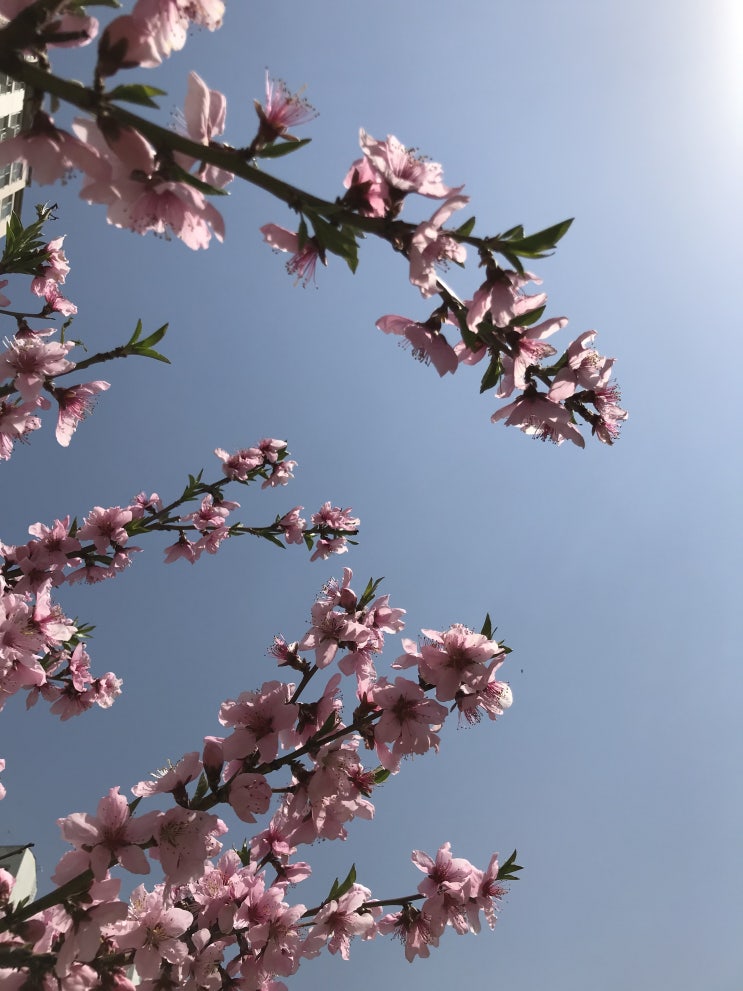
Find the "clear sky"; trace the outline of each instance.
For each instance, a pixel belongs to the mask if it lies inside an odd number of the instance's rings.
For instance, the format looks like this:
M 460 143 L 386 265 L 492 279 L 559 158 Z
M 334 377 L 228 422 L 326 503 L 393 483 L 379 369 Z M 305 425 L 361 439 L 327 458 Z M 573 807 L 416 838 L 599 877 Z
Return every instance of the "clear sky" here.
M 354 863 L 378 896 L 404 894 L 418 883 L 409 852 L 452 841 L 454 852 L 484 866 L 491 852 L 517 849 L 525 871 L 505 902 L 495 934 L 445 938 L 430 960 L 407 965 L 398 943 L 354 947 L 350 963 L 328 958 L 303 964 L 293 986 L 371 989 L 383 981 L 442 991 L 458 980 L 522 991 L 699 991 L 739 991 L 741 978 L 741 640 L 740 318 L 733 300 L 741 266 L 743 19 L 737 1 L 552 0 L 378 3 L 372 8 L 327 0 L 312 4 L 232 1 L 221 33 L 196 33 L 162 71 L 130 75 L 166 89 L 164 112 L 182 105 L 190 68 L 228 96 L 227 140 L 237 146 L 251 138 L 265 67 L 305 93 L 321 114 L 303 133 L 313 144 L 273 167 L 276 173 L 331 199 L 358 150 L 359 126 L 380 138 L 390 133 L 443 164 L 447 183 L 464 186 L 482 234 L 521 223 L 533 231 L 574 215 L 575 224 L 553 258 L 535 263 L 550 299 L 548 313 L 571 319 L 559 343 L 596 328 L 598 349 L 613 357 L 629 420 L 617 446 L 551 447 L 488 421 L 499 401 L 479 394 L 477 370 L 442 379 L 373 327 L 383 313 L 426 318 L 430 310 L 407 280 L 405 260 L 369 240 L 355 277 L 335 258 L 313 288 L 296 288 L 257 230 L 268 221 L 291 225 L 290 212 L 257 190 L 236 188 L 224 205 L 227 241 L 204 252 L 106 227 L 103 209 L 79 201 L 76 184 L 28 192 L 25 206 L 53 197 L 72 266 L 66 289 L 81 311 L 72 331 L 94 352 L 123 342 L 140 316 L 147 329 L 171 321 L 163 347 L 173 366 L 127 360 L 100 371 L 113 384 L 65 451 L 43 430 L 1 467 L 2 540 L 22 543 L 28 524 L 127 501 L 142 488 L 171 497 L 199 467 L 218 475 L 213 449 L 248 446 L 264 435 L 285 437 L 300 466 L 289 489 L 242 494 L 244 522 L 266 522 L 300 502 L 311 511 L 327 498 L 363 519 L 359 548 L 323 564 L 243 538 L 195 566 L 162 564 L 162 548 L 151 538 L 127 574 L 100 586 L 64 591 L 66 611 L 98 625 L 90 647 L 96 671 L 115 670 L 126 682 L 115 708 L 60 724 L 41 706 L 27 714 L 18 698 L 2 714 L 0 745 L 8 797 L 0 806 L 0 844 L 35 840 L 42 891 L 64 848 L 53 820 L 94 806 L 112 784 L 125 789 L 218 730 L 218 703 L 275 676 L 266 648 L 276 631 L 297 639 L 322 582 L 348 564 L 360 580 L 383 575 L 394 604 L 408 608 L 408 634 L 457 622 L 479 627 L 487 610 L 514 652 L 502 671 L 514 690 L 514 707 L 496 724 L 446 732 L 440 755 L 417 758 L 378 794 L 376 823 L 358 825 L 347 844 L 324 844 L 310 851 L 321 888 Z M 447 278 L 464 297 L 480 280 L 473 264 Z M 407 220 L 427 217 L 430 201 L 406 204 Z

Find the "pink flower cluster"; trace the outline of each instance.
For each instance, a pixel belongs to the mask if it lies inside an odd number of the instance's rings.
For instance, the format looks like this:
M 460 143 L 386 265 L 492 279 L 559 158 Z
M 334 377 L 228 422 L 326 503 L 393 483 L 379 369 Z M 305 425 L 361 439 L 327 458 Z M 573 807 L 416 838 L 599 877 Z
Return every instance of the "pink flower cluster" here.
M 368 940 L 389 932 L 404 941 L 406 957 L 427 956 L 448 926 L 460 934 L 480 931 L 481 914 L 492 928 L 502 889 L 496 855 L 484 870 L 452 856 L 447 842 L 433 858 L 416 850 L 412 861 L 425 877 L 414 894 L 390 902 L 372 901 L 372 891 L 350 876 L 313 910 L 289 897 L 289 889 L 310 877 L 310 864 L 296 857 L 299 849 L 321 839 L 345 839 L 350 821 L 374 817 L 371 795 L 378 782 L 400 769 L 402 758 L 436 749 L 449 702 L 466 712 L 470 696 L 483 705 L 506 651 L 500 644 L 458 625 L 445 632 L 427 631 L 419 652 L 409 640 L 394 667 L 418 666 L 417 682 L 398 676 L 392 684 L 375 670 L 387 634 L 402 630 L 404 610 L 390 606 L 388 595 L 375 596 L 378 583 L 370 582 L 360 597 L 351 588 L 352 573 L 346 568 L 342 583 L 330 582 L 312 610 L 312 626 L 292 645 L 278 637 L 271 652 L 279 663 L 302 671 L 302 687 L 274 679 L 223 703 L 218 714 L 226 735 L 205 737 L 201 752 L 194 751 L 131 789 L 138 801 L 171 795 L 174 806 L 140 813 L 115 786 L 100 800 L 96 814 L 74 813 L 58 820 L 63 837 L 72 847 L 58 862 L 53 881 L 78 894 L 34 914 L 33 904 L 24 910 L 23 925 L 16 923 L 8 899 L 13 883 L 0 875 L 0 946 L 3 950 L 2 985 L 20 988 L 27 977 L 27 957 L 20 953 L 14 966 L 11 950 L 46 955 L 47 986 L 61 989 L 130 988 L 124 969 L 133 964 L 143 991 L 154 991 L 164 985 L 216 991 L 227 986 L 248 991 L 283 987 L 280 981 L 326 949 L 348 959 L 353 938 Z M 240 853 L 222 850 L 226 822 L 208 810 L 221 803 L 243 823 L 256 824 L 256 832 Z M 150 891 L 140 884 L 127 904 L 119 898 L 120 882 L 109 874 L 116 867 L 138 875 L 149 875 L 155 862 L 165 878 Z M 355 676 L 358 705 L 346 723 L 340 688 L 342 676 Z M 338 662 L 315 702 L 301 697 L 313 676 Z M 362 746 L 375 750 L 382 767 L 366 768 L 358 754 Z M 276 788 L 268 779 L 279 773 L 285 782 Z M 384 903 L 401 909 L 383 916 Z
M 457 371 L 460 364 L 475 365 L 484 358 L 490 359 L 482 389 L 495 385 L 497 398 L 508 398 L 517 388 L 522 394 L 492 415 L 492 422 L 503 420 L 540 439 L 561 443 L 566 439 L 583 448 L 585 442 L 576 422 L 576 414 L 589 422 L 594 436 L 609 445 L 617 438 L 628 413 L 619 406 L 619 388 L 609 380 L 614 361 L 603 357 L 590 346 L 596 334 L 592 331 L 578 337 L 552 366 L 543 364 L 558 353 L 546 339 L 568 323 L 564 317 L 539 321 L 547 299 L 544 293 L 528 294 L 526 287 L 537 278 L 531 274 L 502 269 L 494 262 L 491 251 L 480 250 L 488 275 L 471 300 L 459 300 L 439 276 L 450 263 L 464 265 L 467 250 L 460 232 L 445 229 L 453 214 L 470 202 L 461 189 L 444 186 L 442 167 L 405 147 L 392 135 L 382 142 L 361 131 L 362 158 L 354 162 L 345 178 L 345 205 L 363 216 L 395 219 L 410 193 L 445 200 L 432 216 L 394 243 L 409 259 L 409 279 L 424 299 L 439 294 L 444 302 L 423 322 L 399 315 L 383 315 L 376 324 L 385 333 L 399 335 L 418 360 L 432 364 L 440 376 Z M 286 269 L 305 285 L 314 278 L 317 262 L 327 260 L 321 236 L 303 236 L 271 223 L 260 228 L 266 241 L 274 248 L 292 255 Z M 454 333 L 454 344 L 445 335 L 444 326 Z

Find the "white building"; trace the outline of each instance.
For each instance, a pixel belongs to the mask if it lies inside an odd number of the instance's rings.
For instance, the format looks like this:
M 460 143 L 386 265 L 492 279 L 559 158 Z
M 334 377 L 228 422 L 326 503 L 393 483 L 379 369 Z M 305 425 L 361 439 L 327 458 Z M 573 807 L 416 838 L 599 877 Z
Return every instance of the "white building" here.
M 0 73 L 0 142 L 13 137 L 21 131 L 23 121 L 25 92 L 23 84 Z M 5 166 L 0 166 L 0 239 L 4 236 L 8 219 L 12 211 L 20 216 L 23 191 L 28 182 L 28 172 L 23 162 L 16 162 Z
M 36 880 L 36 861 L 29 847 L 0 846 L 0 867 L 8 871 L 16 878 L 10 901 L 11 906 L 15 906 L 22 900 L 33 900 L 36 896 L 37 889 Z

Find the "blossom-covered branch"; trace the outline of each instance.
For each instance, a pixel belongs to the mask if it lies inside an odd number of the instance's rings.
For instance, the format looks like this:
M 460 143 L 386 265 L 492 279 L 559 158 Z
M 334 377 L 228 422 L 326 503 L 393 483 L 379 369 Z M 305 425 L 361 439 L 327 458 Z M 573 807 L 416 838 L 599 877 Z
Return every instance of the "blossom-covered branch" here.
M 353 868 L 314 909 L 289 900 L 289 889 L 310 877 L 311 865 L 296 858 L 298 848 L 319 839 L 343 839 L 352 820 L 373 818 L 372 791 L 400 769 L 404 758 L 439 748 L 441 728 L 450 710 L 470 724 L 484 714 L 493 720 L 511 704 L 510 688 L 496 677 L 509 649 L 493 639 L 489 618 L 480 634 L 457 625 L 444 632 L 426 630 L 420 647 L 408 639 L 392 670 L 418 666 L 417 682 L 398 675 L 392 683 L 378 670 L 386 634 L 402 631 L 404 610 L 393 607 L 371 579 L 360 596 L 351 589 L 351 571 L 346 569 L 342 583 L 331 582 L 312 609 L 312 626 L 293 644 L 278 637 L 270 651 L 279 665 L 303 672 L 301 687 L 274 679 L 221 704 L 219 719 L 227 734 L 204 737 L 203 746 L 132 789 L 135 800 L 129 803 L 116 786 L 99 802 L 97 814 L 76 813 L 59 820 L 62 835 L 74 848 L 61 858 L 53 878 L 58 888 L 35 903 L 16 908 L 10 903 L 12 881 L 5 877 L 7 914 L 0 921 L 0 964 L 6 980 L 24 980 L 33 966 L 63 982 L 74 975 L 84 989 L 123 980 L 123 968 L 133 963 L 146 988 L 154 989 L 164 980 L 210 991 L 235 986 L 256 991 L 271 981 L 294 974 L 302 961 L 316 957 L 324 948 L 348 958 L 352 939 L 392 933 L 403 941 L 407 959 L 428 955 L 448 926 L 460 933 L 480 931 L 481 913 L 492 928 L 504 881 L 515 879 L 515 854 L 501 865 L 494 854 L 485 870 L 453 855 L 445 842 L 434 858 L 415 850 L 412 863 L 425 875 L 414 894 L 374 900 L 370 889 L 358 883 Z M 274 812 L 242 850 L 220 853 L 227 824 L 211 812 L 219 804 L 247 824 Z M 127 905 L 119 899 L 120 881 L 109 874 L 115 866 L 136 874 L 148 874 L 154 861 L 165 879 L 150 892 L 140 885 Z M 357 707 L 346 724 L 340 687 L 343 676 L 355 678 Z M 318 698 L 310 703 L 300 698 L 312 679 L 336 666 Z M 169 795 L 175 805 L 166 811 L 138 812 L 139 801 Z M 362 747 L 375 752 L 380 766 L 365 768 L 359 755 Z M 382 906 L 400 909 L 382 917 Z M 268 779 L 281 774 L 278 786 Z

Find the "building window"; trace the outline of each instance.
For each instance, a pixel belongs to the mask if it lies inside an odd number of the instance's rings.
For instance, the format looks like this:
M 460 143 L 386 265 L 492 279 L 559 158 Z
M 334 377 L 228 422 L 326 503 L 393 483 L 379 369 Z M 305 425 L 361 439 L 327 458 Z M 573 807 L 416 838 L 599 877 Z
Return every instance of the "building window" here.
M 11 180 L 11 165 L 6 165 L 0 169 L 0 188 L 3 188 L 10 184 Z
M 13 207 L 13 195 L 10 195 L 3 198 L 0 207 L 0 220 L 6 220 L 11 215 Z

